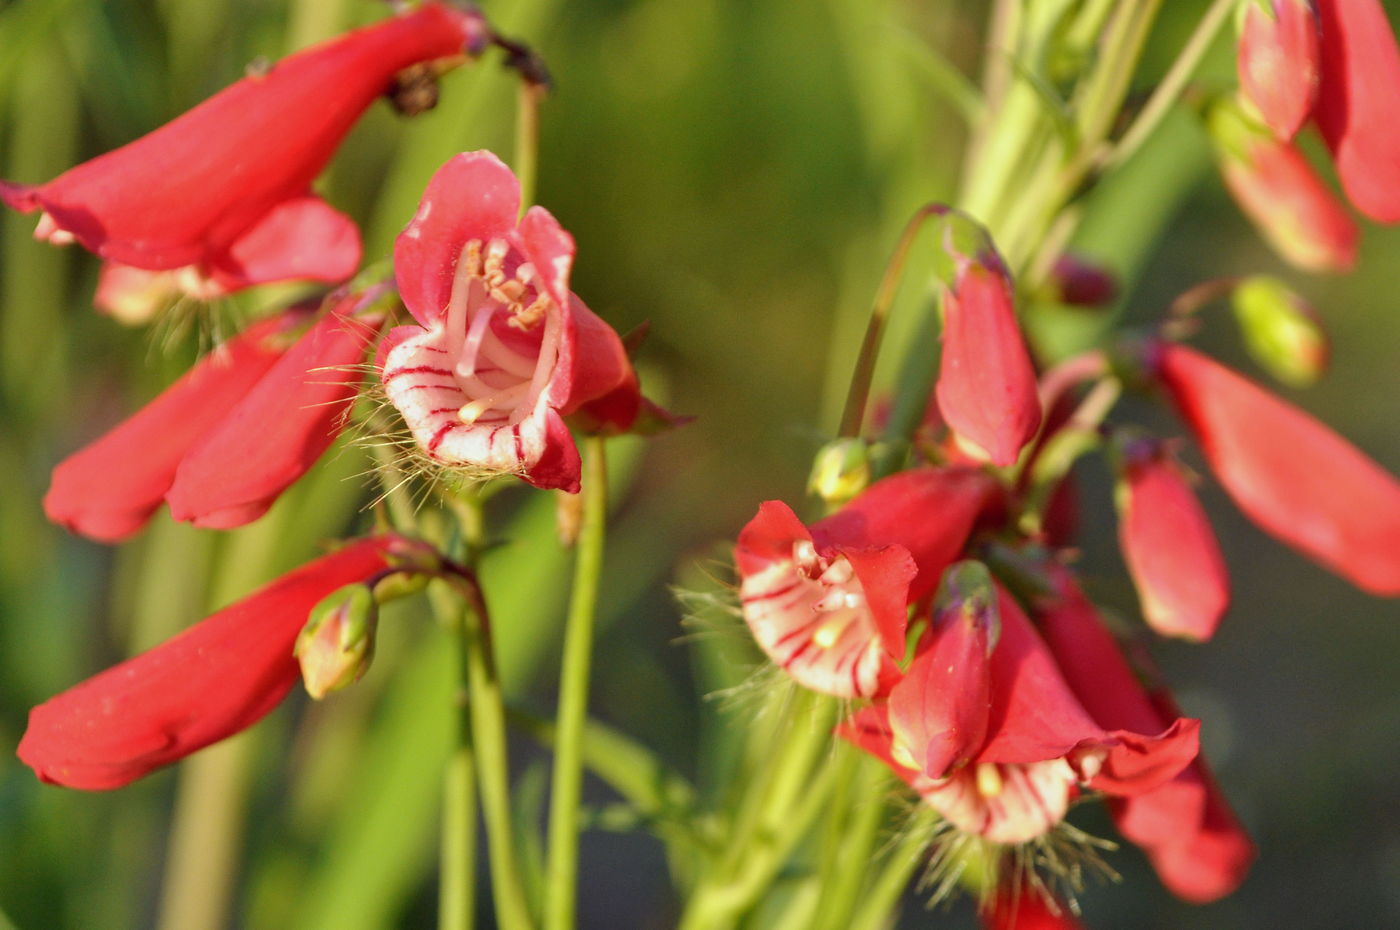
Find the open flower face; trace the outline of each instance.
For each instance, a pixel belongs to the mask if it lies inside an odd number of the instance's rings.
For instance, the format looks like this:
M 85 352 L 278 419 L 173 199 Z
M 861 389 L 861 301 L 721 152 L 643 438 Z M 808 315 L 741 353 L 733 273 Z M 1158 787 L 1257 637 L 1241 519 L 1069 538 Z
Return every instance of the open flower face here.
M 563 417 L 606 396 L 607 425 L 624 430 L 637 413 L 636 379 L 618 335 L 568 290 L 575 247 L 572 238 L 545 209 L 533 206 L 517 224 L 521 189 L 508 168 L 488 151 L 455 156 L 432 178 L 416 216 L 399 238 L 395 250 L 396 275 L 403 300 L 419 325 L 393 329 L 380 350 L 382 378 L 388 398 L 400 410 L 420 448 L 435 462 L 485 476 L 515 473 L 537 487 L 578 490 L 579 457 Z M 631 403 L 618 403 L 618 391 L 632 396 Z

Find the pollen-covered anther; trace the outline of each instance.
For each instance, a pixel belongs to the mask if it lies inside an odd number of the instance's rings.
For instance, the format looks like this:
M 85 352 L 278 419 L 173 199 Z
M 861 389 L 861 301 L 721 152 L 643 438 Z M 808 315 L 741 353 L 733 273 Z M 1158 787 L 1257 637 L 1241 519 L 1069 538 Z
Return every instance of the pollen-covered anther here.
M 975 776 L 977 792 L 983 798 L 996 798 L 1001 794 L 1004 788 L 1004 781 L 997 765 L 992 763 L 981 763 L 976 766 Z
M 813 577 L 817 574 L 816 570 L 819 566 L 819 558 L 814 544 L 809 540 L 797 540 L 793 546 L 793 560 L 796 567 L 809 577 Z

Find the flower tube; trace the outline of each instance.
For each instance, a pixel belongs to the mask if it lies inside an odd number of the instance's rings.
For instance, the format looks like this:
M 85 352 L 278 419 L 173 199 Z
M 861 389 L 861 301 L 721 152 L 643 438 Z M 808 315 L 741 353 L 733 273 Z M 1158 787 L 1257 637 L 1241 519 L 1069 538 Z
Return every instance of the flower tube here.
M 395 244 L 395 272 L 404 302 L 418 323 L 392 329 L 379 349 L 381 376 L 387 396 L 403 416 L 419 447 L 432 462 L 481 477 L 515 473 L 537 487 L 578 491 L 580 459 L 564 417 L 579 412 L 593 429 L 625 431 L 636 419 L 642 403 L 634 373 L 618 335 L 568 290 L 575 249 L 573 239 L 544 208 L 531 207 L 519 222 L 520 182 L 494 154 L 478 152 L 454 156 L 431 179 L 417 213 Z
M 89 791 L 118 788 L 256 723 L 281 701 L 301 675 L 292 648 L 311 608 L 326 595 L 347 584 L 365 581 L 388 566 L 397 537 L 383 536 L 359 540 L 291 572 L 152 649 L 107 670 L 33 708 L 17 754 L 45 782 Z
M 1262 529 L 1368 592 L 1385 596 L 1400 596 L 1400 481 L 1325 425 L 1238 374 L 1190 348 L 1174 343 L 1159 343 L 1151 354 L 1154 373 L 1201 447 L 1213 473 L 1243 512 Z
M 17 211 L 43 211 L 36 236 L 58 244 L 75 241 L 108 261 L 152 271 L 189 269 L 196 287 L 219 293 L 256 283 L 295 277 L 339 281 L 355 271 L 361 248 L 353 223 L 312 194 L 309 187 L 363 111 L 391 86 L 397 73 L 415 64 L 479 53 L 489 35 L 484 20 L 476 13 L 430 1 L 415 9 L 290 56 L 262 74 L 247 76 L 159 129 L 37 186 L 0 182 L 0 199 Z

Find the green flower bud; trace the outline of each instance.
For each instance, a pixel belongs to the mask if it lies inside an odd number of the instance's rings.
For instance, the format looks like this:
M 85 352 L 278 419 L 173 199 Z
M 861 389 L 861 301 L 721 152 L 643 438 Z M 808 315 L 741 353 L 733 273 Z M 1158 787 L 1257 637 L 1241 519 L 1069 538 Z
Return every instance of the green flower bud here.
M 324 598 L 311 611 L 308 620 L 295 644 L 294 653 L 300 665 L 305 689 L 315 700 L 358 681 L 369 665 L 373 656 L 379 608 L 369 585 L 357 583 L 343 587 Z

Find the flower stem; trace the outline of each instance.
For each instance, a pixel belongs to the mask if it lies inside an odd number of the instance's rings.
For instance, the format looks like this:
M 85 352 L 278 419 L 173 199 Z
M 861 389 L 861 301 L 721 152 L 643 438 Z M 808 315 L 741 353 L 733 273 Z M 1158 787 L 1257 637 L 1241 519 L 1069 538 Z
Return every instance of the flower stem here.
M 890 925 L 890 914 L 896 907 L 909 881 L 924 858 L 938 817 L 931 808 L 921 807 L 903 836 L 891 851 L 874 883 L 864 897 L 860 908 L 849 926 L 849 930 L 879 930 Z
M 519 84 L 515 140 L 515 172 L 521 185 L 521 211 L 526 210 L 534 202 L 538 162 L 539 136 L 539 107 L 547 89 L 544 85 L 523 78 Z
M 448 760 L 444 774 L 443 815 L 441 846 L 441 871 L 439 901 L 439 930 L 471 930 L 474 925 L 477 817 L 475 798 L 477 790 L 475 763 L 472 752 L 468 711 L 464 707 L 460 709 L 459 729 L 464 731 Z
M 607 499 L 605 440 L 599 436 L 585 438 L 582 482 L 583 516 L 577 547 L 573 588 L 566 625 L 556 725 L 554 766 L 552 776 L 546 871 L 545 927 L 549 930 L 568 930 L 576 924 L 579 815 L 582 781 L 584 731 L 586 722 L 596 605 L 604 552 Z
M 925 222 L 932 216 L 941 215 L 948 209 L 941 204 L 931 203 L 920 208 L 908 222 L 887 265 L 876 294 L 864 339 L 852 378 L 839 430 L 840 437 L 859 437 L 878 356 L 883 327 L 898 289 L 913 241 Z

